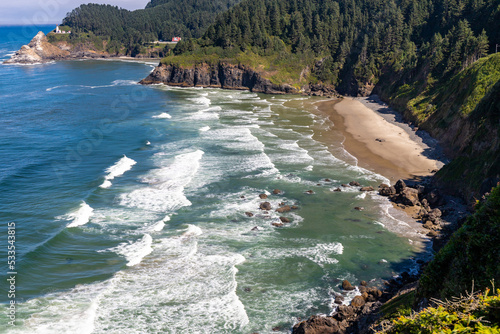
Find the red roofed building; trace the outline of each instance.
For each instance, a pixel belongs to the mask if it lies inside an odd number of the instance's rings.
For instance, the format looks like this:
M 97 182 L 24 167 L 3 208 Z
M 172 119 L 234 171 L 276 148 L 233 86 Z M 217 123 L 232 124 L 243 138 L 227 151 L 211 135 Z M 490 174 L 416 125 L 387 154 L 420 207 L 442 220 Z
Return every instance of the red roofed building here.
M 172 40 L 172 42 L 177 42 L 181 41 L 181 37 L 173 37 Z

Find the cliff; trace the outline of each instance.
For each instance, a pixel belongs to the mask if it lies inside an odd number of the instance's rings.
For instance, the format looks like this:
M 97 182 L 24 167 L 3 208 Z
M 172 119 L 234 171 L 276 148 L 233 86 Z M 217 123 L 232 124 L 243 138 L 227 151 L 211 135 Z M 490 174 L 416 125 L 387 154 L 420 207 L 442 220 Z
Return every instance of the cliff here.
M 121 54 L 111 55 L 108 53 L 100 50 L 90 41 L 86 41 L 73 44 L 66 41 L 62 41 L 50 42 L 45 34 L 40 31 L 31 41 L 28 45 L 23 45 L 20 50 L 9 59 L 4 62 L 6 64 L 30 64 L 43 63 L 56 60 L 92 58 L 104 58 L 122 56 Z
M 337 94 L 333 88 L 321 85 L 307 85 L 300 88 L 296 88 L 289 84 L 275 84 L 265 77 L 266 73 L 256 71 L 248 66 L 240 64 L 236 65 L 222 62 L 212 65 L 205 63 L 198 64 L 191 67 L 183 67 L 171 64 L 161 64 L 153 70 L 153 72 L 139 83 L 143 84 L 157 84 L 161 83 L 172 86 L 191 87 L 209 87 L 238 90 L 249 90 L 253 92 L 272 94 L 303 94 L 319 96 L 336 96 Z
M 20 50 L 15 53 L 10 59 L 3 63 L 10 64 L 16 63 L 21 64 L 26 64 L 41 63 L 53 60 L 62 59 L 67 58 L 70 54 L 69 50 L 64 50 L 49 43 L 44 33 L 40 31 L 31 41 L 28 45 L 23 45 Z
M 482 58 L 473 65 L 448 78 L 433 79 L 425 65 L 410 75 L 414 77 L 410 79 L 408 73 L 401 74 L 392 72 L 385 73 L 374 91 L 392 106 L 404 113 L 406 119 L 416 124 L 416 126 L 428 132 L 435 138 L 439 140 L 447 155 L 454 160 L 436 174 L 435 180 L 443 188 L 454 194 L 460 194 L 471 204 L 500 181 L 500 133 L 499 129 L 500 113 L 500 54 L 494 54 L 487 57 Z

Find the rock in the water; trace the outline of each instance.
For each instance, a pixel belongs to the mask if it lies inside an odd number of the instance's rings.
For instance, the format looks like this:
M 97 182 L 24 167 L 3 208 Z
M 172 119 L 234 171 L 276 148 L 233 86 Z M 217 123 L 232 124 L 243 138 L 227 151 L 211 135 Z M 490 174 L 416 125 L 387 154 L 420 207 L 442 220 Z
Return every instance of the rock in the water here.
M 262 199 L 267 199 L 268 197 L 268 195 L 263 193 L 261 194 L 259 194 L 259 198 Z
M 314 191 L 312 190 L 308 190 L 304 192 L 307 194 L 314 194 Z
M 348 184 L 351 186 L 361 186 L 359 182 L 355 181 L 352 181 Z
M 350 187 L 350 186 L 346 184 L 342 184 L 341 186 L 346 188 L 349 187 Z
M 292 334 L 320 334 L 335 333 L 339 333 L 340 329 L 337 321 L 331 317 L 317 316 L 311 316 L 308 320 L 300 322 L 293 327 Z
M 353 287 L 352 285 L 348 280 L 344 280 L 342 283 L 342 289 L 346 290 L 347 291 L 351 291 L 355 289 L 354 285 Z
M 405 189 L 406 187 L 406 185 L 404 181 L 400 179 L 401 180 L 398 180 L 394 186 L 394 189 L 395 187 L 397 193 L 399 193 Z
M 282 223 L 272 223 L 272 226 L 278 227 L 282 227 L 285 225 Z
M 277 209 L 276 208 L 276 212 L 281 213 L 283 213 L 291 211 L 293 209 L 290 206 L 286 205 L 281 207 Z
M 336 304 L 340 304 L 339 305 L 343 303 L 344 299 L 344 297 L 340 295 L 337 295 L 335 298 L 335 299 L 334 303 Z
M 363 187 L 359 190 L 365 192 L 371 191 L 374 191 L 374 188 L 370 186 L 366 186 L 368 187 Z
M 354 209 L 358 211 L 362 211 L 365 209 L 362 207 L 355 207 Z
M 274 189 L 273 192 L 274 195 L 278 195 L 282 193 L 282 191 L 278 189 Z
M 327 178 L 323 181 L 327 182 L 331 182 L 331 180 Z
M 333 191 L 336 192 L 342 192 L 341 188 L 337 188 Z
M 365 287 L 367 286 L 367 282 L 363 280 L 363 281 L 360 282 L 361 287 L 362 286 L 366 286 Z
M 282 223 L 290 223 L 290 219 L 289 219 L 285 217 L 281 217 L 279 218 Z
M 389 187 L 384 187 L 379 189 L 379 194 L 383 196 L 391 196 L 396 194 L 396 190 L 395 187 L 391 186 L 387 186 Z
M 300 207 L 293 205 L 295 206 L 291 206 L 291 209 L 294 210 L 298 210 L 299 208 Z
M 264 202 L 260 204 L 260 209 L 263 210 L 271 210 L 272 208 L 270 203 L 268 202 Z
M 252 217 L 255 215 L 253 213 L 249 212 L 245 212 L 246 216 L 248 217 Z

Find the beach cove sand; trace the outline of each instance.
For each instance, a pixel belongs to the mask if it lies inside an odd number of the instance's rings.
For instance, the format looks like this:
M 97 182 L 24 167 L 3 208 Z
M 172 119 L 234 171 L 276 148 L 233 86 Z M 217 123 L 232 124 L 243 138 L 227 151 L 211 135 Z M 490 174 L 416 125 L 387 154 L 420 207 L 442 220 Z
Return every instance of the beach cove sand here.
M 398 119 L 397 114 L 375 98 L 353 98 L 345 97 L 338 100 L 323 101 L 316 103 L 317 109 L 320 114 L 328 117 L 333 124 L 333 130 L 344 137 L 343 145 L 346 151 L 357 159 L 359 166 L 385 176 L 393 183 L 399 179 L 410 179 L 428 176 L 443 166 L 442 162 L 438 160 L 437 145 L 435 141 L 429 146 L 426 140 L 416 134 L 408 124 L 403 123 Z M 384 110 L 383 114 L 380 110 Z

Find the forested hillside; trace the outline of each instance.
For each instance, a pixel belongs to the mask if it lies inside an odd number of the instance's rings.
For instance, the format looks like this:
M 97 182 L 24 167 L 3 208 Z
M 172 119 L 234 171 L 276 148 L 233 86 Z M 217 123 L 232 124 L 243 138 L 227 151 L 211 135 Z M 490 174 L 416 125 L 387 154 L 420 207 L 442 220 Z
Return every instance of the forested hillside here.
M 256 70 L 274 85 L 290 85 L 297 91 L 310 92 L 320 86 L 347 95 L 368 95 L 374 92 L 404 113 L 406 117 L 444 142 L 452 158 L 461 157 L 465 163 L 443 170 L 439 176 L 470 200 L 477 196 L 484 180 L 500 178 L 497 158 L 500 153 L 497 126 L 489 116 L 498 110 L 496 104 L 487 114 L 484 107 L 492 96 L 495 83 L 499 80 L 498 58 L 477 62 L 495 51 L 495 46 L 500 43 L 500 3 L 496 0 L 299 0 L 254 0 L 244 1 L 218 16 L 216 22 L 208 28 L 202 38 L 184 41 L 178 44 L 173 55 L 162 60 L 163 64 L 178 67 L 188 67 L 203 63 L 213 65 L 218 62 L 237 64 Z M 483 129 L 488 136 L 475 135 L 474 129 Z M 468 181 L 456 183 L 457 177 Z
M 81 35 L 99 38 L 105 41 L 109 50 L 113 52 L 125 45 L 128 54 L 136 47 L 148 42 L 159 40 L 165 40 L 169 41 L 175 36 L 180 36 L 184 38 L 200 37 L 209 25 L 213 23 L 217 14 L 235 5 L 240 0 L 185 0 L 181 1 L 167 0 L 153 0 L 142 10 L 129 11 L 115 6 L 92 4 L 82 5 L 69 13 L 63 21 L 63 25 L 69 26 L 74 33 L 70 37 L 76 40 L 81 40 Z
M 316 80 L 336 86 L 341 92 L 353 94 L 368 84 L 376 84 L 384 67 L 390 66 L 396 69 L 414 69 L 422 59 L 432 58 L 432 70 L 435 75 L 452 75 L 493 49 L 494 41 L 500 41 L 500 6 L 497 1 L 459 0 L 340 0 L 336 1 L 300 0 L 286 1 L 278 0 L 245 1 L 219 16 L 215 24 L 210 27 L 199 42 L 200 47 L 215 46 L 225 49 L 249 50 L 261 56 L 289 53 L 307 55 L 301 59 L 316 59 L 312 80 Z

